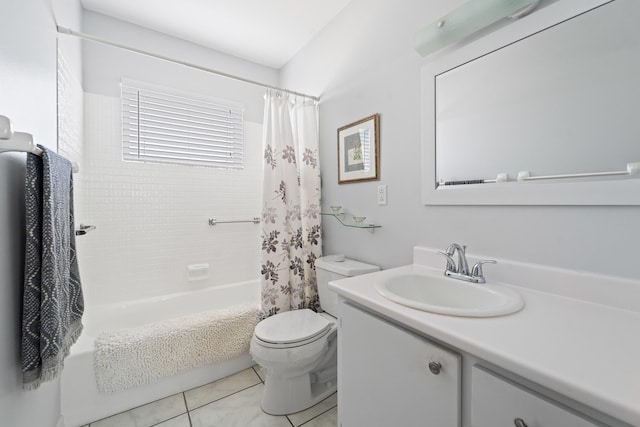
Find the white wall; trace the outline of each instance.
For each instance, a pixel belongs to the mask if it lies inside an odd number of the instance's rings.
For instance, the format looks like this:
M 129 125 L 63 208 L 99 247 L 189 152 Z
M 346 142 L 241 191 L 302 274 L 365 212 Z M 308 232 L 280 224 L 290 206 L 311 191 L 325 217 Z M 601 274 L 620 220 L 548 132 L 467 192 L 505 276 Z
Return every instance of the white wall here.
M 84 41 L 83 46 L 83 57 L 84 71 L 83 84 L 85 91 L 112 96 L 120 96 L 119 81 L 123 76 L 142 81 L 168 86 L 176 85 L 186 92 L 199 92 L 220 98 L 241 100 L 245 105 L 245 118 L 253 122 L 262 122 L 264 88 L 224 77 L 213 78 L 212 74 L 134 53 L 128 53 L 124 50 L 92 42 Z M 126 46 L 165 56 L 177 60 L 272 85 L 277 83 L 279 72 L 274 69 L 224 54 L 198 45 L 96 13 L 83 11 L 83 32 Z
M 82 21 L 82 7 L 79 0 L 51 0 L 56 25 L 68 28 L 80 28 Z M 58 45 L 64 52 L 69 67 L 78 78 L 81 79 L 82 73 L 81 41 L 77 38 L 64 35 L 59 35 L 58 40 Z
M 342 227 L 330 217 L 324 220 L 324 254 L 339 252 L 388 268 L 410 263 L 412 246 L 419 245 L 444 248 L 453 241 L 468 245 L 470 253 L 628 277 L 638 278 L 636 241 L 640 240 L 639 207 L 537 206 L 422 206 L 420 192 L 420 67 L 429 60 L 423 59 L 412 49 L 412 37 L 414 32 L 439 18 L 464 1 L 425 0 L 403 0 L 396 2 L 381 0 L 353 0 L 340 16 L 282 70 L 281 85 L 309 93 L 322 93 L 320 108 L 321 155 L 323 184 L 323 207 L 326 212 L 329 205 L 341 205 L 357 215 L 364 215 L 383 226 L 374 232 Z M 381 181 L 337 185 L 336 129 L 373 113 L 381 113 Z M 388 186 L 388 206 L 376 206 L 376 188 L 380 183 Z
M 54 427 L 58 421 L 60 414 L 60 397 L 59 380 L 46 383 L 35 391 L 23 391 L 20 364 L 20 343 L 24 242 L 24 192 L 25 156 L 11 153 L 0 154 L 0 343 L 0 424 L 10 426 L 33 426 Z M 56 38 L 51 6 L 47 0 L 28 1 L 7 1 L 2 4 L 2 23 L 0 30 L 0 114 L 11 117 L 15 130 L 33 133 L 35 142 L 56 149 Z
M 85 131 L 83 173 L 84 192 L 78 202 L 79 222 L 95 225 L 98 229 L 78 238 L 79 258 L 87 305 L 149 297 L 259 278 L 260 226 L 251 223 L 208 226 L 208 218 L 215 217 L 219 220 L 249 219 L 261 214 L 261 150 L 264 88 L 218 76 L 206 72 L 116 48 L 83 41 L 83 81 L 85 92 Z M 227 171 L 213 168 L 163 164 L 122 162 L 120 82 L 122 76 L 185 93 L 224 99 L 244 105 L 245 131 L 244 152 L 245 168 L 241 171 Z M 162 34 L 85 10 L 83 17 L 83 31 L 119 43 L 272 84 L 276 84 L 278 71 L 235 58 Z M 187 281 L 187 267 L 194 264 L 210 264 L 209 278 L 197 281 Z

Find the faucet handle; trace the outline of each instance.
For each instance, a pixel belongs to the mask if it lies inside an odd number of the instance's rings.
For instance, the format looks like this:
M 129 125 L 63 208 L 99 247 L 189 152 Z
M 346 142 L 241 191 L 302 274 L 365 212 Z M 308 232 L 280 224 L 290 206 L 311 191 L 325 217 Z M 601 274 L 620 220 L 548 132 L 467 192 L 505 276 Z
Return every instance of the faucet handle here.
M 438 250 L 437 252 L 447 258 L 447 262 L 446 271 L 455 272 L 457 273 L 458 271 L 457 267 L 454 260 L 451 255 L 447 252 L 442 251 Z
M 472 267 L 471 276 L 476 279 L 477 279 L 477 283 L 486 283 L 486 281 L 483 275 L 483 272 L 482 265 L 488 263 L 492 264 L 496 264 L 498 262 L 494 260 L 484 260 L 478 262 Z

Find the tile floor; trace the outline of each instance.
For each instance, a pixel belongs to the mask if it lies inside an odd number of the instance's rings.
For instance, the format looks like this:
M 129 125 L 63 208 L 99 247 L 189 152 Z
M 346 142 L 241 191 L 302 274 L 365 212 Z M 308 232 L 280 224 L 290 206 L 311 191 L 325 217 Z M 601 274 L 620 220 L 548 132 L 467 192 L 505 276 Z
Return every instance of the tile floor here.
M 249 427 L 337 427 L 337 397 L 336 393 L 311 408 L 304 411 L 286 416 L 273 416 L 263 413 L 259 406 L 264 385 L 263 371 L 258 365 L 228 377 L 133 409 L 92 423 L 83 427 Z

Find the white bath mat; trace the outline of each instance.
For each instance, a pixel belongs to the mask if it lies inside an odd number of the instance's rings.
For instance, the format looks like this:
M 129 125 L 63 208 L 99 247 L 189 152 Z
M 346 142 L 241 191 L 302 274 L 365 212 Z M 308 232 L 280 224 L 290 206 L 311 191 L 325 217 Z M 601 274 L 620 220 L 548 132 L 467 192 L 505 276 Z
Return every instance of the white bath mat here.
M 104 332 L 95 339 L 94 366 L 98 391 L 108 393 L 125 390 L 173 375 L 185 369 L 223 361 L 247 353 L 254 329 L 260 318 L 260 310 L 258 305 L 243 305 L 221 310 L 196 314 L 168 320 L 145 326 Z

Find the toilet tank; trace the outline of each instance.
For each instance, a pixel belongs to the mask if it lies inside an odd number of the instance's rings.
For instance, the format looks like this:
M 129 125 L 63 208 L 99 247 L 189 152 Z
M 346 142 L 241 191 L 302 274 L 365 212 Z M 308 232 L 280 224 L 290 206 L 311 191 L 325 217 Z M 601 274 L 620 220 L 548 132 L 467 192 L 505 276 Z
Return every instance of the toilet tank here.
M 318 290 L 321 308 L 326 312 L 337 317 L 338 298 L 336 293 L 329 290 L 328 283 L 331 281 L 373 272 L 380 270 L 380 267 L 346 258 L 340 255 L 330 255 L 319 258 L 315 262 Z

